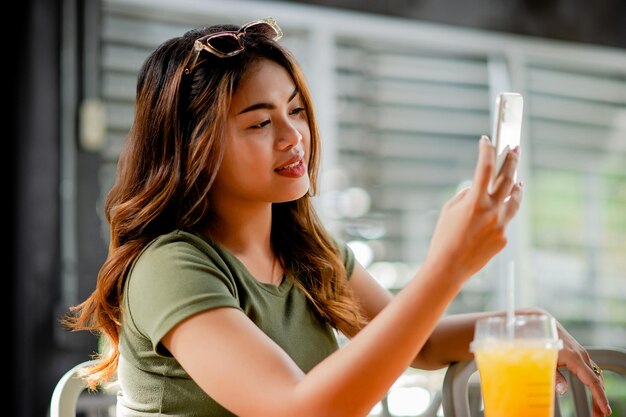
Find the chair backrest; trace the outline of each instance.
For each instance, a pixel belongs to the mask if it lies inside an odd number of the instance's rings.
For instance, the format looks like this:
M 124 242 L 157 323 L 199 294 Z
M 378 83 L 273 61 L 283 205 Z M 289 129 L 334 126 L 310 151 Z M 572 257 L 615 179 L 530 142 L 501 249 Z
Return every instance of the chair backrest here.
M 86 385 L 79 375 L 80 370 L 89 366 L 95 364 L 96 360 L 90 360 L 78 364 L 66 372 L 58 381 L 52 394 L 49 413 L 49 417 L 75 417 L 78 398 L 82 391 L 86 390 Z
M 471 383 L 470 379 L 477 370 L 474 360 L 469 360 L 451 364 L 447 369 L 444 379 L 442 391 L 442 406 L 445 417 L 474 417 L 478 415 L 476 412 L 477 396 L 468 395 L 471 388 Z M 626 376 L 626 349 L 616 348 L 592 347 L 587 349 L 592 360 L 602 369 Z M 590 417 L 590 406 L 585 386 L 578 378 L 562 369 L 568 380 L 573 401 L 577 417 Z M 555 417 L 560 417 L 561 415 L 558 401 L 555 401 Z

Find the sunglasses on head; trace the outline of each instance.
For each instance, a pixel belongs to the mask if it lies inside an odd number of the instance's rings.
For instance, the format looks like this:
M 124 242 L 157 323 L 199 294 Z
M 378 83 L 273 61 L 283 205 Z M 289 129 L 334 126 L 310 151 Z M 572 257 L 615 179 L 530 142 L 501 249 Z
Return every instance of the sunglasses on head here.
M 190 74 L 193 70 L 199 55 L 203 50 L 221 58 L 225 58 L 237 55 L 244 50 L 244 45 L 241 39 L 247 35 L 263 36 L 275 41 L 279 40 L 284 35 L 274 18 L 266 18 L 264 19 L 256 20 L 246 24 L 236 31 L 224 31 L 210 34 L 197 39 L 194 43 L 193 57 L 185 70 L 185 74 Z

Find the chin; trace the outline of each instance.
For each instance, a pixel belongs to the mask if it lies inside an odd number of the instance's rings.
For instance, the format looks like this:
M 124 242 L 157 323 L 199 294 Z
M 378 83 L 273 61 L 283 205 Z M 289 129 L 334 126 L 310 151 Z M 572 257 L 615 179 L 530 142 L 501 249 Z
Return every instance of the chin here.
M 274 202 L 279 203 L 283 203 L 297 200 L 305 196 L 309 191 L 309 183 L 307 180 L 306 186 L 295 187 L 291 190 L 282 190 L 285 191 L 280 196 L 276 196 L 276 199 L 274 199 Z

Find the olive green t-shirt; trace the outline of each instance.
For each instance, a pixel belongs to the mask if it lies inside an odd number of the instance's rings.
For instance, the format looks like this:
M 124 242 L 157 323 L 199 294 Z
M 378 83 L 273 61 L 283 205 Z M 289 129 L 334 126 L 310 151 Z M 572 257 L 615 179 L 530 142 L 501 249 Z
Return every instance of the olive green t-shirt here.
M 157 237 L 137 258 L 125 282 L 122 323 L 119 346 L 121 355 L 118 370 L 119 393 L 117 403 L 117 417 L 175 416 L 179 417 L 218 417 L 234 415 L 222 407 L 201 390 L 160 342 L 163 337 L 177 324 L 193 315 L 206 310 L 225 307 L 240 309 L 266 334 L 284 350 L 305 373 L 338 348 L 337 339 L 330 325 L 320 320 L 312 311 L 303 293 L 294 285 L 292 280 L 285 277 L 279 286 L 258 282 L 232 253 L 206 237 L 179 230 Z M 340 246 L 348 276 L 353 272 L 354 256 L 345 243 Z

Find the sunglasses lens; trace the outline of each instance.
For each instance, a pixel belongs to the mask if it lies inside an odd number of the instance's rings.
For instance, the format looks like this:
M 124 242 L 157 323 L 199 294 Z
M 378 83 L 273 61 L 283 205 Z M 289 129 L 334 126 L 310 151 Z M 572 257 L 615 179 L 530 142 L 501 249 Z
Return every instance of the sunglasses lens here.
M 258 22 L 245 27 L 245 33 L 250 34 L 254 34 L 266 37 L 274 40 L 278 40 L 282 36 L 282 32 L 276 27 L 266 22 Z
M 215 50 L 221 53 L 226 54 L 230 54 L 239 50 L 242 48 L 238 38 L 232 34 L 222 34 L 224 35 L 217 36 L 207 39 L 207 44 Z

